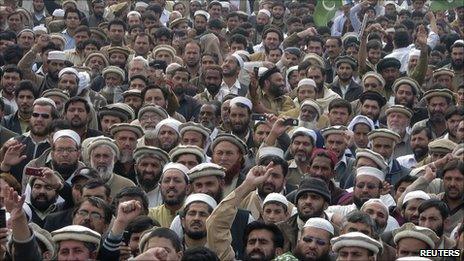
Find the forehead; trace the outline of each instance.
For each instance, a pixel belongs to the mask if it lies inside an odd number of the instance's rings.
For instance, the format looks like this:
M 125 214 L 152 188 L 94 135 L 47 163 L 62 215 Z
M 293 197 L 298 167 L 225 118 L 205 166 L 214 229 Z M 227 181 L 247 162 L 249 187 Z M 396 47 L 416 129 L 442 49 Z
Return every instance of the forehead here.
M 59 249 L 68 248 L 85 248 L 85 247 L 84 243 L 80 241 L 70 240 L 59 241 Z
M 356 182 L 361 183 L 359 182 L 372 183 L 377 183 L 380 181 L 376 178 L 371 176 L 361 175 L 363 176 L 356 176 Z
M 194 202 L 190 204 L 189 204 L 187 208 L 185 209 L 188 211 L 192 211 L 192 210 L 205 212 L 209 212 L 209 207 L 206 203 L 200 202 Z
M 174 249 L 174 247 L 172 243 L 169 239 L 160 237 L 153 237 L 148 240 L 147 245 L 145 248 L 146 249 L 157 247 L 165 248 Z
M 61 137 L 57 139 L 54 143 L 55 146 L 62 145 L 76 145 L 76 143 L 72 138 L 68 137 Z
M 249 234 L 248 239 L 262 239 L 271 240 L 273 237 L 273 233 L 267 230 L 263 229 L 254 229 L 256 230 L 252 230 Z
M 96 147 L 92 150 L 92 154 L 97 154 L 95 153 L 104 154 L 112 154 L 112 149 L 107 146 L 105 146 L 101 145 Z
M 230 142 L 226 141 L 221 141 L 215 146 L 214 151 L 219 150 L 233 150 L 238 152 L 239 150 L 239 148 L 234 144 Z
M 42 112 L 46 112 L 51 113 L 52 109 L 52 107 L 48 105 L 34 105 L 33 110 L 35 112 L 37 111 Z
M 185 175 L 178 170 L 177 170 L 172 169 L 167 171 L 163 174 L 162 178 L 163 180 L 169 178 L 183 178 L 184 176 Z
M 306 236 L 323 236 L 328 238 L 330 233 L 325 230 L 319 228 L 311 227 L 307 227 L 305 228 L 304 228 L 301 236 L 303 237 Z
M 124 137 L 129 137 L 127 136 L 137 138 L 137 136 L 134 132 L 127 130 L 123 130 L 116 132 L 114 136 L 115 138 Z
M 384 207 L 381 206 L 377 203 L 373 203 L 369 204 L 365 206 L 364 211 L 369 211 L 367 210 L 372 211 L 381 212 L 385 214 L 387 214 L 387 213 Z
M 390 139 L 391 138 L 381 137 L 378 137 L 371 139 L 371 142 L 374 144 L 390 144 L 394 143 L 394 140 Z
M 165 132 L 174 132 L 176 131 L 172 128 L 166 125 L 164 125 L 160 127 L 160 132 L 164 131 Z

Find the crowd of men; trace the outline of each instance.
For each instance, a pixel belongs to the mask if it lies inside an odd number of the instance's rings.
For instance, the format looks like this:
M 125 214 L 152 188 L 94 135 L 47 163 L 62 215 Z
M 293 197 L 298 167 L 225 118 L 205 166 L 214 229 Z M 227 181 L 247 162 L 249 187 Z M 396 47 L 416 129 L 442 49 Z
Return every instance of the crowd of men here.
M 448 0 L 448 10 L 437 8 L 445 0 L 344 0 L 334 16 L 320 14 L 333 1 L 311 0 L 193 0 L 187 1 L 135 0 L 2 0 L 0 10 L 0 260 L 337 260 L 463 260 L 464 246 L 464 4 Z

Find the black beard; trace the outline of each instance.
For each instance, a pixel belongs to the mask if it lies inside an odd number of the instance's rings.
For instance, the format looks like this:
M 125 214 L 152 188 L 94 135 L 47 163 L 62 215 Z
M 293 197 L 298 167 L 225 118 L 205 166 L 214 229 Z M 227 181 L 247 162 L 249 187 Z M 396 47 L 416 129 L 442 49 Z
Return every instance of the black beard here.
M 458 70 L 462 70 L 464 67 L 464 62 L 462 61 L 458 63 L 453 60 L 451 60 L 451 63 L 452 67 L 455 71 Z
M 316 212 L 311 215 L 307 215 L 302 213 L 303 212 L 298 211 L 298 216 L 301 220 L 305 222 L 310 218 L 317 217 L 321 217 L 323 213 L 324 210 L 321 208 L 322 209 Z
M 443 236 L 444 230 L 443 224 L 435 230 L 437 236 L 440 238 Z
M 162 195 L 163 201 L 165 205 L 169 206 L 173 206 L 180 205 L 183 201 L 185 199 L 186 193 L 184 190 L 177 198 L 173 199 L 166 200 L 162 192 Z
M 195 28 L 195 29 L 197 33 L 197 35 L 199 35 L 203 34 L 206 30 L 206 28 Z
M 302 252 L 300 248 L 297 247 L 294 251 L 294 255 L 298 260 L 303 261 L 327 261 L 331 260 L 328 252 L 323 254 L 323 255 L 315 259 L 310 258 L 306 258 Z
M 359 198 L 358 197 L 353 195 L 353 203 L 356 205 L 357 209 L 361 209 L 362 206 L 368 199 L 363 200 Z
M 422 160 L 428 153 L 428 147 L 423 147 L 425 148 L 417 148 L 413 150 L 414 158 L 415 158 L 417 162 L 418 161 Z
M 270 261 L 274 259 L 275 257 L 275 253 L 272 253 L 272 256 L 265 256 L 265 255 L 262 251 L 258 250 L 253 250 L 249 253 L 245 253 L 244 256 L 243 260 L 246 261 Z M 258 259 L 251 258 L 251 254 L 255 253 L 258 252 L 261 254 L 261 257 Z
M 48 209 L 54 202 L 55 204 L 55 200 L 54 198 L 50 200 L 42 201 L 37 201 L 36 198 L 31 197 L 31 203 L 36 209 L 40 211 L 44 211 Z
M 77 169 L 78 164 L 76 163 L 71 165 L 67 164 L 58 164 L 54 162 L 52 162 L 53 168 L 62 176 L 64 180 L 67 180 Z
M 234 134 L 240 136 L 246 133 L 248 128 L 248 125 L 241 125 L 238 127 L 235 126 L 235 124 L 231 124 L 231 129 Z
M 256 29 L 258 32 L 262 32 L 264 28 L 265 25 L 256 24 L 258 25 L 256 25 Z
M 194 240 L 198 240 L 202 239 L 206 237 L 207 233 L 206 231 L 191 231 L 187 229 L 185 229 L 185 234 L 189 237 Z
M 33 128 L 31 128 L 31 133 L 39 137 L 42 137 L 47 135 L 48 133 L 48 128 L 46 128 L 42 131 L 38 131 Z
M 161 149 L 168 153 L 175 147 L 177 146 L 177 142 L 176 142 L 172 144 L 165 144 L 167 145 L 161 144 L 160 147 Z
M 430 121 L 434 123 L 441 123 L 445 121 L 445 119 L 444 114 L 440 112 L 435 112 L 437 113 L 431 113 L 429 117 L 430 117 Z
M 218 92 L 221 86 L 219 85 L 210 84 L 206 86 L 206 88 L 211 95 L 216 95 Z
M 137 179 L 139 184 L 143 189 L 146 192 L 148 192 L 152 190 L 157 187 L 160 179 L 161 173 L 155 174 L 154 178 L 152 179 L 144 179 L 142 174 L 138 171 L 136 170 Z
M 411 109 L 413 109 L 414 103 L 414 101 L 408 101 L 407 104 L 401 104 L 402 105 L 403 105 Z M 395 96 L 394 103 L 396 104 L 400 104 L 399 102 L 397 98 Z
M 284 86 L 272 85 L 271 84 L 269 91 L 270 94 L 276 98 L 282 96 L 284 94 L 283 87 Z
M 324 84 L 323 82 L 319 83 L 316 83 L 317 91 L 319 93 L 323 90 Z
M 185 89 L 182 87 L 175 87 L 177 88 L 173 88 L 173 92 L 174 92 L 176 96 L 180 96 L 184 94 L 185 93 Z

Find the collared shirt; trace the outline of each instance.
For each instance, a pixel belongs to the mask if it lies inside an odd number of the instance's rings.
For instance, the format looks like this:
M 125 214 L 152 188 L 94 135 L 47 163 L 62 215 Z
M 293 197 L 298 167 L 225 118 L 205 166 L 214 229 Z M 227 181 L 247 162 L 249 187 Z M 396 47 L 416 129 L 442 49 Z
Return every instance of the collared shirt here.
M 11 100 L 10 100 L 3 96 L 3 90 L 0 91 L 0 96 L 4 102 L 4 104 L 8 107 L 10 111 L 4 111 L 8 114 L 13 114 L 18 110 L 18 106 L 14 98 Z
M 390 54 L 386 55 L 385 58 L 395 58 L 401 62 L 401 66 L 400 71 L 402 72 L 406 72 L 408 67 L 409 59 L 409 55 L 411 51 L 411 46 L 407 46 L 407 47 L 398 48 L 393 50 Z
M 163 203 L 161 193 L 159 186 L 156 187 L 156 188 L 146 193 L 147 197 L 148 197 L 149 205 L 148 207 L 151 208 L 157 207 L 161 205 Z
M 289 164 L 287 178 L 287 182 L 288 184 L 297 186 L 300 183 L 304 176 L 304 172 L 301 171 L 297 165 L 295 160 L 293 159 L 288 162 Z
M 270 96 L 264 92 L 260 92 L 261 96 L 260 94 L 259 100 L 260 100 L 262 105 L 273 112 L 273 113 L 277 115 L 283 112 L 285 112 L 294 108 L 295 106 L 293 101 L 289 96 L 285 95 L 275 98 Z
M 177 211 L 173 212 L 166 207 L 165 204 L 163 204 L 159 206 L 154 208 L 150 208 L 149 211 L 148 216 L 153 219 L 159 222 L 162 228 L 163 227 L 169 228 L 174 218 L 177 214 Z
M 41 21 L 42 19 L 46 17 L 46 15 L 45 8 L 41 11 L 43 12 L 38 12 L 38 13 L 34 11 L 33 14 L 37 21 Z
M 67 31 L 67 29 L 66 29 L 61 32 L 61 33 L 64 38 L 65 36 L 66 42 L 64 49 L 64 50 L 68 50 L 72 49 L 76 47 L 75 44 L 75 40 Z
M 409 154 L 407 155 L 406 155 L 396 158 L 400 165 L 406 168 L 411 169 L 415 168 L 417 164 L 417 162 L 415 158 L 414 154 Z
M 221 85 L 220 89 L 216 97 L 219 101 L 222 101 L 225 96 L 230 93 L 232 93 L 238 95 L 238 92 L 241 87 L 240 83 L 237 78 L 235 82 L 232 86 L 228 86 L 224 81 L 221 83 Z
M 405 135 L 404 136 L 400 142 L 396 144 L 392 157 L 395 158 L 413 153 L 413 151 L 410 144 L 410 134 L 406 131 Z

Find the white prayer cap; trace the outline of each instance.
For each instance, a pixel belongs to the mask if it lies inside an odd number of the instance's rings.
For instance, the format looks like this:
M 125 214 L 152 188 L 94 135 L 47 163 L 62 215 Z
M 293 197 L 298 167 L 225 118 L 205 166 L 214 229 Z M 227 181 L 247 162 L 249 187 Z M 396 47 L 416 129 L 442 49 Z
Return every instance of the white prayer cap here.
M 33 105 L 36 105 L 37 103 L 44 102 L 50 105 L 56 109 L 56 104 L 52 99 L 44 97 L 41 97 L 39 98 L 35 100 L 34 99 Z
M 409 54 L 409 59 L 411 59 L 413 57 L 419 57 L 420 55 L 420 53 L 421 51 L 417 49 L 412 49 Z
M 372 205 L 375 204 L 381 206 L 384 210 L 384 211 L 388 216 L 389 211 L 388 208 L 383 201 L 377 198 L 371 198 L 362 205 L 361 210 L 362 212 L 368 205 Z
M 140 18 L 141 18 L 141 14 L 137 11 L 131 11 L 127 14 L 127 18 L 129 18 L 131 16 L 136 16 Z
M 313 130 L 303 127 L 297 127 L 293 132 L 291 136 L 292 140 L 294 138 L 296 134 L 301 133 L 311 138 L 313 142 L 313 144 L 315 144 L 317 140 L 317 136 L 315 132 Z
M 90 76 L 88 72 L 83 71 L 78 73 L 79 83 L 78 94 L 80 94 L 90 83 Z
M 78 147 L 79 146 L 80 146 L 81 141 L 80 137 L 75 131 L 68 129 L 63 129 L 65 130 L 60 130 L 54 133 L 53 138 L 53 142 L 56 142 L 57 139 L 64 137 L 68 137 L 75 141 Z
M 239 64 L 240 68 L 243 68 L 244 64 L 243 58 L 237 53 L 234 52 L 234 53 L 230 55 L 232 56 L 236 59 Z
M 415 199 L 421 199 L 426 200 L 430 199 L 430 196 L 428 194 L 421 190 L 417 190 L 415 191 L 411 191 L 409 192 L 404 196 L 403 203 L 404 204 L 409 201 Z
M 269 10 L 265 9 L 260 9 L 258 12 L 259 15 L 261 13 L 267 15 L 270 19 L 271 15 L 271 12 Z
M 220 3 L 222 7 L 223 8 L 230 9 L 230 3 L 228 2 L 220 2 Z
M 458 44 L 464 44 L 464 40 L 463 39 L 460 39 L 456 40 L 453 44 L 453 45 Z
M 139 7 L 146 8 L 149 6 L 147 3 L 140 1 L 135 4 L 135 8 Z
M 394 33 L 395 32 L 395 28 L 394 27 L 390 27 L 386 29 L 385 32 L 388 33 Z
M 48 54 L 48 60 L 58 60 L 63 61 L 67 60 L 66 57 L 65 53 L 62 51 L 50 51 Z
M 243 105 L 247 106 L 251 111 L 253 107 L 252 105 L 252 103 L 248 98 L 240 96 L 239 96 L 230 100 L 230 106 L 231 106 L 238 103 L 245 104 Z
M 299 81 L 297 86 L 298 88 L 303 85 L 309 85 L 315 87 L 316 87 L 316 84 L 314 80 L 312 79 L 311 79 L 306 78 L 302 79 Z
M 210 17 L 209 13 L 203 10 L 198 10 L 194 13 L 194 17 L 198 15 L 201 15 L 205 17 L 207 21 L 208 21 Z
M 63 9 L 55 9 L 52 14 L 52 16 L 57 17 L 63 18 L 65 13 Z
M 277 193 L 273 192 L 273 193 L 268 194 L 264 200 L 262 206 L 264 207 L 267 203 L 274 202 L 278 202 L 282 204 L 287 208 L 289 203 L 285 196 L 279 193 Z
M 336 252 L 344 247 L 357 247 L 365 249 L 372 251 L 376 255 L 382 248 L 381 243 L 362 233 L 358 232 L 350 232 L 345 234 L 344 234 L 334 238 L 331 241 L 333 251 Z
M 356 124 L 362 123 L 370 127 L 370 130 L 376 129 L 375 128 L 374 124 L 372 120 L 366 116 L 362 115 L 357 115 L 357 116 L 353 118 L 348 126 L 348 129 L 352 131 L 354 131 L 354 128 Z
M 34 27 L 33 26 L 33 31 L 34 33 L 37 32 L 41 31 L 45 33 L 49 33 L 48 32 L 47 26 L 46 28 L 43 24 L 39 24 L 41 25 L 38 25 Z
M 258 78 L 259 78 L 263 75 L 265 74 L 268 69 L 267 67 L 259 67 L 258 72 Z
M 215 209 L 217 205 L 217 203 L 215 199 L 208 195 L 203 193 L 192 193 L 194 194 L 190 194 L 185 200 L 184 204 L 184 208 L 190 204 L 194 202 L 201 202 L 205 203 L 212 208 Z
M 380 181 L 384 181 L 385 179 L 385 173 L 382 171 L 378 169 L 373 167 L 364 166 L 356 169 L 356 177 L 361 176 L 369 176 L 374 177 L 380 180 Z
M 334 228 L 332 224 L 327 220 L 323 218 L 315 217 L 316 218 L 311 218 L 307 220 L 304 226 L 304 228 L 310 227 L 317 228 L 324 230 L 328 232 L 332 235 L 334 235 Z
M 276 156 L 280 158 L 284 159 L 284 152 L 282 149 L 272 146 L 267 146 L 259 148 L 258 153 L 258 158 L 259 160 L 267 156 Z
M 179 131 L 179 127 L 182 123 L 179 121 L 175 119 L 171 118 L 167 118 L 160 121 L 156 126 L 155 130 L 155 134 L 156 136 L 158 135 L 161 128 L 162 127 L 166 125 L 167 126 L 171 128 L 179 135 L 180 135 Z
M 78 79 L 79 75 L 79 72 L 75 69 L 71 67 L 66 67 L 62 69 L 61 69 L 58 75 L 58 76 L 60 79 L 63 74 L 74 74 Z
M 163 169 L 163 176 L 167 171 L 172 170 L 177 170 L 179 171 L 187 177 L 187 180 L 189 177 L 187 173 L 189 172 L 189 169 L 182 164 L 178 163 L 177 163 L 170 162 L 166 164 Z

